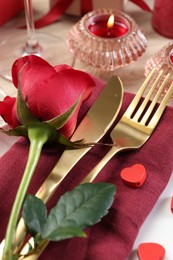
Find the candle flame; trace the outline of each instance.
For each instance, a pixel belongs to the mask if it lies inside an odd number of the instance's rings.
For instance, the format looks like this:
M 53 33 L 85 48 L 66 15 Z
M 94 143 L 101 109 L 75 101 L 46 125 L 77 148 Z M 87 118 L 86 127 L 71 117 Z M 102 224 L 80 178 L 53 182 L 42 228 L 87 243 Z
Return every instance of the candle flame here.
M 107 25 L 108 29 L 111 29 L 113 27 L 114 23 L 114 15 L 113 14 L 111 15 L 110 16 L 108 20 Z

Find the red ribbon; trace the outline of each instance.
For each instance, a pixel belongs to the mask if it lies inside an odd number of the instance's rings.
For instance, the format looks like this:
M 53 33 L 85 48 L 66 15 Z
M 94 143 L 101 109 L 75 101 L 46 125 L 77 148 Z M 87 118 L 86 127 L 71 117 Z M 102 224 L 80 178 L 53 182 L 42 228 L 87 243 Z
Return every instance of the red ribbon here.
M 146 1 L 140 0 L 129 0 L 139 6 L 140 8 L 146 11 L 151 12 L 152 12 L 150 8 L 145 2 Z
M 40 28 L 44 26 L 48 25 L 60 19 L 60 18 L 65 12 L 71 4 L 74 1 L 72 0 L 58 0 L 57 2 L 51 9 L 48 13 L 34 23 L 36 28 Z M 87 0 L 83 1 L 81 0 L 81 8 L 80 6 L 81 11 L 81 15 L 83 15 L 88 12 L 92 10 L 93 10 L 92 1 L 93 0 Z M 144 10 L 147 11 L 151 12 L 151 11 L 150 7 L 146 4 L 144 0 L 129 0 L 134 3 Z
M 36 28 L 40 28 L 44 26 L 48 25 L 58 20 L 60 20 L 59 19 L 65 11 L 66 11 L 73 1 L 74 0 L 58 0 L 57 2 L 51 9 L 48 13 L 35 22 L 35 26 Z

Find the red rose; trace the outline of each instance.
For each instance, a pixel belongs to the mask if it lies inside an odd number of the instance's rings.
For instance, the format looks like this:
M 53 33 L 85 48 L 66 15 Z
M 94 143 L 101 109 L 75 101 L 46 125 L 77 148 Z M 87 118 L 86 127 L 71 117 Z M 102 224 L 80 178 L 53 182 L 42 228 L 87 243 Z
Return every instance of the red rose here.
M 63 113 L 74 104 L 81 94 L 82 96 L 80 103 L 78 107 L 73 115 L 61 130 L 61 133 L 68 137 L 72 134 L 76 126 L 78 112 L 82 102 L 89 98 L 90 95 L 95 84 L 92 78 L 87 74 L 81 71 L 76 70 L 66 65 L 52 66 L 44 60 L 37 56 L 31 55 L 19 59 L 12 65 L 12 74 L 13 82 L 16 88 L 18 87 L 19 72 L 23 68 L 21 76 L 22 93 L 28 104 L 30 111 L 42 121 L 49 120 Z M 20 124 L 17 118 L 16 111 L 16 98 L 6 97 L 0 104 L 0 114 L 11 127 L 15 127 Z M 26 64 L 24 68 L 23 67 Z

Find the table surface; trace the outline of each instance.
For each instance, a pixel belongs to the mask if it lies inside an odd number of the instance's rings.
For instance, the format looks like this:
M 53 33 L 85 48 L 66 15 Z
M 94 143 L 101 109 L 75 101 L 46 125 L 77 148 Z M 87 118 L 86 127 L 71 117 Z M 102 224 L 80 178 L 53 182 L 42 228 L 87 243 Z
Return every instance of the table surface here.
M 156 52 L 166 44 L 170 42 L 170 39 L 161 36 L 154 31 L 151 25 L 151 14 L 143 11 L 132 3 L 128 2 L 124 7 L 124 11 L 134 18 L 148 40 L 148 46 L 146 52 L 136 62 L 110 73 L 96 71 L 96 70 L 78 61 L 75 64 L 75 68 L 89 72 L 106 81 L 112 74 L 118 75 L 122 80 L 126 92 L 136 93 L 144 79 L 144 70 L 146 61 Z M 154 242 L 162 244 L 166 250 L 165 260 L 169 260 L 173 259 L 173 254 L 171 241 L 173 232 L 173 225 L 172 214 L 170 208 L 170 202 L 172 194 L 171 188 L 173 187 L 173 178 L 171 178 L 170 182 L 150 214 L 143 225 L 135 242 L 133 251 L 128 260 L 136 260 L 138 259 L 136 250 L 139 244 L 143 242 Z M 75 17 L 64 15 L 59 22 L 57 22 L 51 25 L 38 30 L 38 33 L 43 32 L 47 32 L 59 37 L 64 44 L 68 36 L 68 33 L 71 28 L 79 19 L 79 17 Z M 19 17 L 15 18 L 0 29 L 0 42 L 7 36 L 18 31 L 18 26 L 25 23 L 24 13 L 22 13 Z M 39 17 L 49 9 L 49 0 L 34 0 L 33 3 L 35 17 Z M 14 96 L 16 95 L 16 91 L 12 84 L 12 83 L 0 78 L 0 89 L 9 95 Z M 0 134 L 0 156 L 4 153 L 16 139 L 14 138 L 8 139 Z M 57 49 L 57 54 L 60 59 L 63 59 L 65 54 L 61 52 L 61 50 Z M 154 0 L 147 0 L 152 9 Z M 69 58 L 68 62 L 71 62 Z

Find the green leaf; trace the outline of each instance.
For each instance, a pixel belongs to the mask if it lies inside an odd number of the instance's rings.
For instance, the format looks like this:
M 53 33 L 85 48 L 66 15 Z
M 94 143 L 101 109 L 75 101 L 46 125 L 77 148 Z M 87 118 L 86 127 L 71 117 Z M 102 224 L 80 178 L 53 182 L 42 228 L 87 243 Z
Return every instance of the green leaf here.
M 76 226 L 74 227 L 75 226 L 71 226 L 67 227 L 59 227 L 52 232 L 51 233 L 47 238 L 48 239 L 51 241 L 58 241 L 74 237 L 86 237 L 86 235 L 84 231 L 80 228 Z
M 75 111 L 81 99 L 81 95 L 76 102 L 64 113 L 50 120 L 46 121 L 46 123 L 47 123 L 53 127 L 55 127 L 57 130 L 63 127 L 67 121 L 68 121 Z
M 57 134 L 53 136 L 53 141 L 58 142 L 56 143 L 62 144 L 68 147 L 68 148 L 77 149 L 89 147 L 89 146 L 93 146 L 93 144 L 87 143 L 84 142 L 84 139 L 78 140 L 73 142 L 68 139 L 63 135 L 57 132 L 55 133 Z
M 60 199 L 56 205 L 51 211 L 48 217 L 47 223 L 43 229 L 42 233 L 42 237 L 47 239 L 51 238 L 51 235 L 60 228 L 67 227 L 78 227 L 82 229 L 95 224 L 95 223 L 99 222 L 102 217 L 108 213 L 108 210 L 112 204 L 115 192 L 115 186 L 111 184 L 101 183 L 86 183 L 78 186 L 71 191 L 64 194 Z
M 45 206 L 43 202 L 38 198 L 32 195 L 27 195 L 25 200 L 23 206 L 22 216 L 24 220 L 28 230 L 30 234 L 31 234 L 34 236 L 37 234 L 41 234 L 43 227 L 45 224 L 47 220 L 47 211 Z
M 6 130 L 5 130 L 1 128 L 0 127 L 0 132 L 1 132 L 9 136 L 26 136 L 24 137 L 28 136 L 27 129 L 23 126 L 17 126 L 17 127 L 12 129 Z

